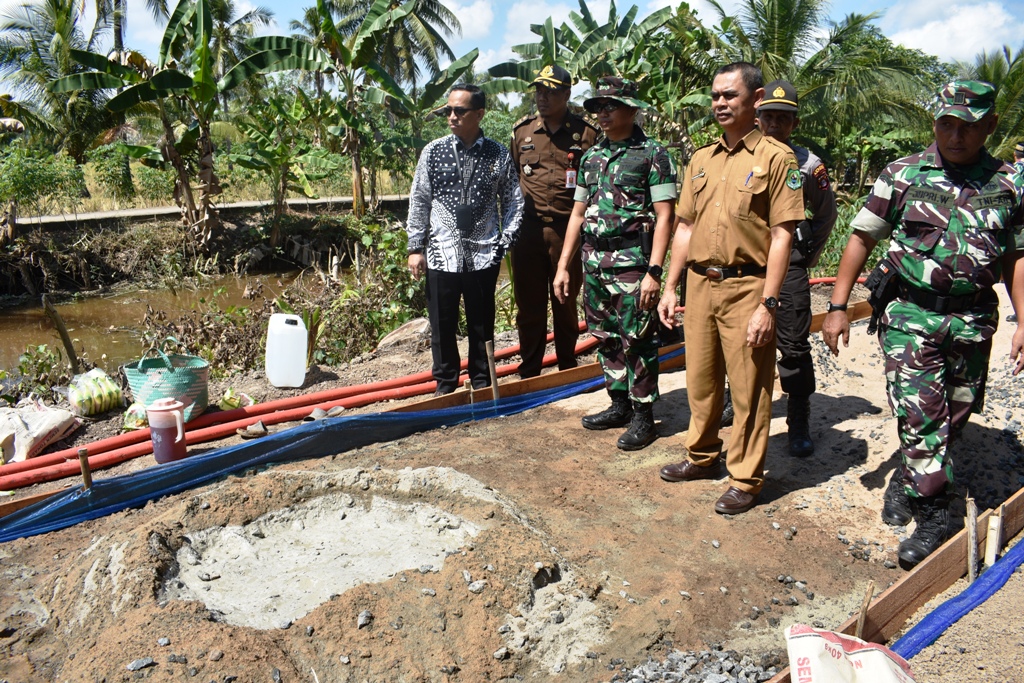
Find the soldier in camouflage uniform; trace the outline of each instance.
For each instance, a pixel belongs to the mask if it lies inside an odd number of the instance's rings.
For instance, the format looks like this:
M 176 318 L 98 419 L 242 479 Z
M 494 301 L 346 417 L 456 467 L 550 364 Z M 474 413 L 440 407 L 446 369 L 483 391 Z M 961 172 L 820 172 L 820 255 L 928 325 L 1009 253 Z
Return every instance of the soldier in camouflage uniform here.
M 641 450 L 657 437 L 651 406 L 659 398 L 655 307 L 659 299 L 662 268 L 668 244 L 672 212 L 677 193 L 675 171 L 666 149 L 648 137 L 635 122 L 637 111 L 648 106 L 637 98 L 636 83 L 614 77 L 599 80 L 595 96 L 585 101 L 584 107 L 596 117 L 606 137 L 583 154 L 573 209 L 553 285 L 556 296 L 563 302 L 570 296 L 569 267 L 582 238 L 585 310 L 589 330 L 599 341 L 598 353 L 612 407 L 582 419 L 584 428 L 600 430 L 630 425 L 616 444 L 621 450 Z
M 869 253 L 880 239 L 891 239 L 887 257 L 898 282 L 880 320 L 879 339 L 884 356 L 889 402 L 897 421 L 902 461 L 885 493 L 883 520 L 896 526 L 917 520 L 914 534 L 899 545 L 899 559 L 904 566 L 914 566 L 940 546 L 947 536 L 949 496 L 952 492 L 953 468 L 949 447 L 970 416 L 981 409 L 992 339 L 998 323 L 998 302 L 993 287 L 1003 276 L 1016 314 L 1024 311 L 1024 179 L 1008 164 L 989 155 L 983 144 L 997 125 L 994 86 L 978 81 L 953 81 L 940 92 L 933 130 L 936 142 L 924 152 L 892 162 L 879 176 L 864 206 L 851 224 L 853 233 L 845 249 L 822 335 L 835 355 L 840 335 L 847 345 L 850 325 L 842 308 Z M 1024 328 L 1018 326 L 1010 343 L 1015 375 L 1024 367 Z
M 1019 175 L 1024 175 L 1024 140 L 1016 144 L 1014 152 L 1014 161 L 1013 166 Z

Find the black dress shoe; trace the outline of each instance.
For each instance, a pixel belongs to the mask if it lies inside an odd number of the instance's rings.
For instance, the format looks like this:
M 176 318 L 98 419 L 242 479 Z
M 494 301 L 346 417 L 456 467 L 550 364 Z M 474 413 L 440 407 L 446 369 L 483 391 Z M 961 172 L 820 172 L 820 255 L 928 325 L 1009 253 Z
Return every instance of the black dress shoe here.
M 438 386 L 433 394 L 435 397 L 447 395 L 455 392 L 455 388 L 442 387 Z
M 674 482 L 691 481 L 705 479 L 715 479 L 719 477 L 720 468 L 717 461 L 710 466 L 698 466 L 688 459 L 681 462 L 664 466 L 660 471 L 660 475 L 663 480 L 670 482 Z
M 756 505 L 757 495 L 746 492 L 736 487 L 731 487 L 719 498 L 714 507 L 716 512 L 722 514 L 738 514 L 748 511 Z

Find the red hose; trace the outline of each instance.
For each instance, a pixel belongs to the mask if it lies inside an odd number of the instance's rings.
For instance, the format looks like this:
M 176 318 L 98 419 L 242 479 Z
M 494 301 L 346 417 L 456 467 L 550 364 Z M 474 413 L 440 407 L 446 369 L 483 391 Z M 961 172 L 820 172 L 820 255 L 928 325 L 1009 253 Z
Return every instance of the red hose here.
M 301 398 L 311 401 L 305 405 L 279 409 L 261 418 L 265 425 L 301 420 L 315 407 L 326 409 L 339 405 L 349 408 L 359 407 L 381 401 L 406 398 L 432 392 L 436 385 L 429 373 L 418 373 L 401 379 L 409 380 L 427 374 L 428 381 L 402 386 L 383 388 L 340 399 L 313 400 L 342 390 L 325 391 L 263 404 L 293 402 Z M 67 461 L 62 458 L 60 462 L 16 472 L 3 468 L 0 478 L 0 490 L 10 490 L 75 475 L 81 470 L 78 462 Z M 186 433 L 186 445 L 193 445 L 230 436 L 239 428 L 244 428 L 258 421 L 259 415 L 246 415 L 235 420 L 205 427 L 198 425 L 200 418 L 192 422 L 193 428 Z M 130 459 L 152 453 L 152 443 L 147 439 L 143 442 L 124 446 L 89 456 L 89 467 L 94 470 L 113 466 Z M 590 338 L 577 343 L 576 354 L 585 353 L 597 345 L 597 339 Z M 519 364 L 509 364 L 498 369 L 498 376 L 505 376 L 517 372 Z M 557 362 L 557 355 L 551 354 L 543 358 L 543 365 L 548 366 Z M 223 416 L 245 410 L 239 408 L 235 411 L 224 411 Z M 391 380 L 377 385 L 393 383 L 400 380 Z M 118 437 L 102 440 L 108 443 Z
M 184 426 L 188 433 L 210 426 L 284 410 L 338 400 L 362 394 L 432 381 L 430 370 L 402 377 L 366 384 L 349 386 L 285 398 L 227 411 L 218 411 L 201 415 Z M 90 456 L 149 441 L 151 432 L 146 428 L 102 439 L 85 446 L 78 446 L 14 463 L 0 465 L 0 481 L 8 475 L 63 463 L 69 460 L 77 460 L 79 448 L 87 448 Z M 515 345 L 495 352 L 495 360 L 503 360 L 518 354 L 521 346 Z M 468 366 L 468 360 L 462 360 L 461 369 L 465 370 Z M 547 342 L 554 340 L 553 332 L 547 335 Z M 580 322 L 580 331 L 586 331 L 585 322 Z

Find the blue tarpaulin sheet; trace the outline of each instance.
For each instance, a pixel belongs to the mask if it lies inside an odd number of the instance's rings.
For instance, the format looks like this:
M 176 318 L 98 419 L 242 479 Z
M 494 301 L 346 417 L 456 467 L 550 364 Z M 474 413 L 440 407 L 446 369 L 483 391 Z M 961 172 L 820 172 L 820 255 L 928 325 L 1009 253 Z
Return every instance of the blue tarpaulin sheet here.
M 90 491 L 79 486 L 13 513 L 0 519 L 0 542 L 46 533 L 144 504 L 164 496 L 179 493 L 246 469 L 271 464 L 329 456 L 371 444 L 396 440 L 415 433 L 471 421 L 512 415 L 603 386 L 603 377 L 597 377 L 561 387 L 504 399 L 430 411 L 373 413 L 325 419 L 300 425 L 256 440 L 212 451 L 126 475 L 97 480 Z M 662 361 L 683 354 L 683 349 L 662 356 Z

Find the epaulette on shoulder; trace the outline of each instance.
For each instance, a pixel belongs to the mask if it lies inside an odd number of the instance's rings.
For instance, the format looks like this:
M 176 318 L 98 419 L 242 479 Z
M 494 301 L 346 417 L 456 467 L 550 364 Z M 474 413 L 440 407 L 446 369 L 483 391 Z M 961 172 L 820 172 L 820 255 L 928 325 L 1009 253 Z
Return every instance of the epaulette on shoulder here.
M 763 141 L 774 147 L 780 151 L 791 154 L 795 154 L 794 153 L 791 147 L 769 136 L 766 135 L 762 137 Z
M 535 120 L 538 117 L 535 115 L 527 115 L 522 118 L 515 123 L 512 128 L 514 130 L 531 121 Z

